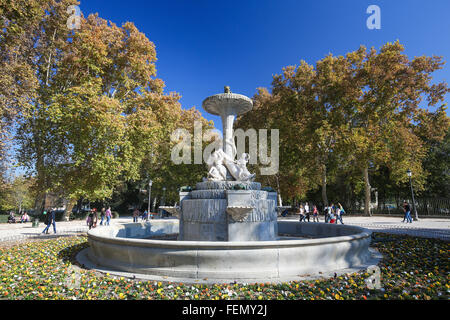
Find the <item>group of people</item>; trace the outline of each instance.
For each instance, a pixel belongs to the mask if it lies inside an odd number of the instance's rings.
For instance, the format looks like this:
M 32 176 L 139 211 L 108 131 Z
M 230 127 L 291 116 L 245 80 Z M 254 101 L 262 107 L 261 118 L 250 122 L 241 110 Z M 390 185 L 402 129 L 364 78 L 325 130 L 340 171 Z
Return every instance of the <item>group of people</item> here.
M 149 217 L 148 210 L 146 210 L 142 212 L 137 208 L 136 207 L 132 214 L 133 220 L 133 222 L 138 222 L 139 217 L 141 217 L 141 221 L 147 220 Z M 151 212 L 150 215 L 150 219 L 154 219 L 154 213 Z
M 91 209 L 86 219 L 86 224 L 88 225 L 89 229 L 89 230 L 96 227 L 98 222 L 98 215 L 97 210 L 98 209 L 95 208 Z M 109 227 L 112 216 L 111 208 L 109 206 L 108 209 L 102 208 L 100 212 L 100 225 L 104 225 Z
M 342 217 L 345 213 L 343 206 L 339 202 L 336 206 L 332 203 L 331 205 L 325 206 L 323 210 L 325 217 L 325 223 L 338 223 L 339 220 L 344 225 Z M 305 205 L 301 204 L 298 208 L 298 212 L 296 212 L 300 215 L 299 222 L 306 222 L 306 221 L 310 222 L 311 214 L 313 218 L 313 222 L 319 222 L 319 215 L 320 213 L 318 208 L 316 205 L 312 205 L 312 209 L 306 201 Z
M 18 222 L 23 223 L 30 222 L 30 218 L 27 212 L 23 212 L 20 218 L 20 221 Z M 11 211 L 8 217 L 8 223 L 15 223 L 17 222 L 13 211 Z
M 316 205 L 313 205 L 312 207 L 312 211 L 308 203 L 306 201 L 305 205 L 301 204 L 299 205 L 297 214 L 298 213 L 300 217 L 300 222 L 305 221 L 306 223 L 306 219 L 309 223 L 311 214 L 313 215 L 313 222 L 319 222 L 318 215 L 319 213 Z
M 49 230 L 51 225 L 53 225 L 54 234 L 56 231 L 56 217 L 55 219 L 56 212 L 54 207 L 49 211 L 43 210 L 43 214 L 45 217 L 45 221 L 46 226 L 42 233 L 45 234 L 49 234 Z M 97 209 L 93 207 L 90 211 L 86 219 L 86 223 L 89 227 L 89 229 L 96 228 L 98 220 Z M 106 219 L 105 225 L 110 225 L 110 221 L 112 216 L 111 209 L 109 206 L 108 209 L 102 208 L 100 215 L 100 225 L 104 225 L 103 224 Z

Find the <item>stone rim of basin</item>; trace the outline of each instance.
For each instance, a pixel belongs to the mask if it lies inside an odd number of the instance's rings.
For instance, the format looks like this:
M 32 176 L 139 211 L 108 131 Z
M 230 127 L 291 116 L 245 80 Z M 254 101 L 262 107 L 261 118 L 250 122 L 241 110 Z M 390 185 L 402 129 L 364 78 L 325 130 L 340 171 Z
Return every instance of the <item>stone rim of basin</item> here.
M 88 231 L 88 237 L 95 240 L 103 242 L 128 244 L 132 243 L 137 246 L 153 246 L 172 247 L 195 248 L 221 248 L 225 249 L 265 248 L 277 247 L 278 248 L 294 246 L 302 247 L 305 246 L 316 245 L 355 241 L 366 238 L 370 238 L 373 231 L 359 226 L 345 225 L 338 225 L 323 223 L 319 223 L 311 224 L 311 227 L 318 228 L 325 227 L 330 228 L 351 230 L 352 233 L 347 235 L 337 235 L 307 239 L 290 240 L 285 239 L 269 240 L 261 241 L 257 240 L 241 241 L 217 241 L 195 240 L 179 240 L 175 241 L 169 240 L 156 240 L 141 238 L 135 238 L 119 237 L 111 234 L 111 231 L 116 231 L 119 229 L 132 227 L 136 225 L 145 225 L 150 222 L 142 223 L 128 223 L 114 226 L 110 229 L 92 229 Z M 157 220 L 154 222 L 177 223 L 177 220 Z M 284 224 L 298 224 L 301 222 L 295 221 L 283 221 Z

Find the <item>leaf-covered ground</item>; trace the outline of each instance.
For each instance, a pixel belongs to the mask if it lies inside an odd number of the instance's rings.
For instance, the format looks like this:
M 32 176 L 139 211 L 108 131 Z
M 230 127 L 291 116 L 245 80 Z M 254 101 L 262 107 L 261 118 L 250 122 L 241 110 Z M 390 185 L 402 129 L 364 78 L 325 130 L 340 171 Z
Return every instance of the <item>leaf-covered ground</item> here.
M 349 274 L 330 279 L 303 281 L 299 282 L 295 281 L 277 284 L 262 283 L 254 284 L 208 285 L 185 285 L 181 283 L 166 283 L 151 281 L 142 281 L 101 274 L 93 271 L 81 269 L 73 264 L 76 253 L 88 246 L 86 236 L 64 237 L 47 240 L 21 242 L 13 245 L 0 245 L 0 298 L 7 299 L 185 299 L 193 300 L 198 299 L 218 300 L 223 299 L 249 299 L 260 300 L 283 299 L 345 299 L 448 299 L 450 291 L 449 280 L 449 256 L 450 250 L 449 243 L 440 240 L 376 233 L 373 245 L 384 255 L 379 265 L 381 272 L 381 289 L 367 289 L 365 282 L 369 275 L 364 272 Z

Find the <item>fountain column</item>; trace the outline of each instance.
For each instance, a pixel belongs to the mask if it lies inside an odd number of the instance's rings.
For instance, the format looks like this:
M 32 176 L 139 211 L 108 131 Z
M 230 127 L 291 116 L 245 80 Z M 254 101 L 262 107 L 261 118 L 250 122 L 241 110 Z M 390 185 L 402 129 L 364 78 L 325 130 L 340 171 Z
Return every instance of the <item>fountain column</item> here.
M 232 109 L 226 109 L 227 113 L 225 113 L 221 114 L 222 123 L 223 129 L 223 149 L 225 153 L 226 154 L 232 158 L 234 158 L 235 155 L 233 149 L 234 142 L 233 135 L 234 133 L 233 126 L 236 116 Z

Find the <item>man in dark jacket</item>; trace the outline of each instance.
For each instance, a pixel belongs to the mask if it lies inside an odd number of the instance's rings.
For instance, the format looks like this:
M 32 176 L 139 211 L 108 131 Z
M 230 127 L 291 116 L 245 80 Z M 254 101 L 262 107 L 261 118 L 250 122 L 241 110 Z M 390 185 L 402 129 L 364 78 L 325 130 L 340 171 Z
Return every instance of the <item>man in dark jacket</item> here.
M 405 222 L 405 219 L 407 224 L 408 222 L 412 223 L 412 219 L 410 213 L 411 210 L 410 207 L 409 203 L 406 201 L 404 201 L 403 208 L 405 214 L 404 218 L 402 222 Z
M 49 230 L 50 225 L 54 224 L 53 225 L 54 232 L 56 235 L 56 224 L 55 217 L 56 213 L 53 207 L 47 214 L 46 218 L 46 222 L 47 226 L 46 227 L 43 231 L 42 233 L 49 234 L 48 230 Z M 44 210 L 44 214 L 46 213 Z

